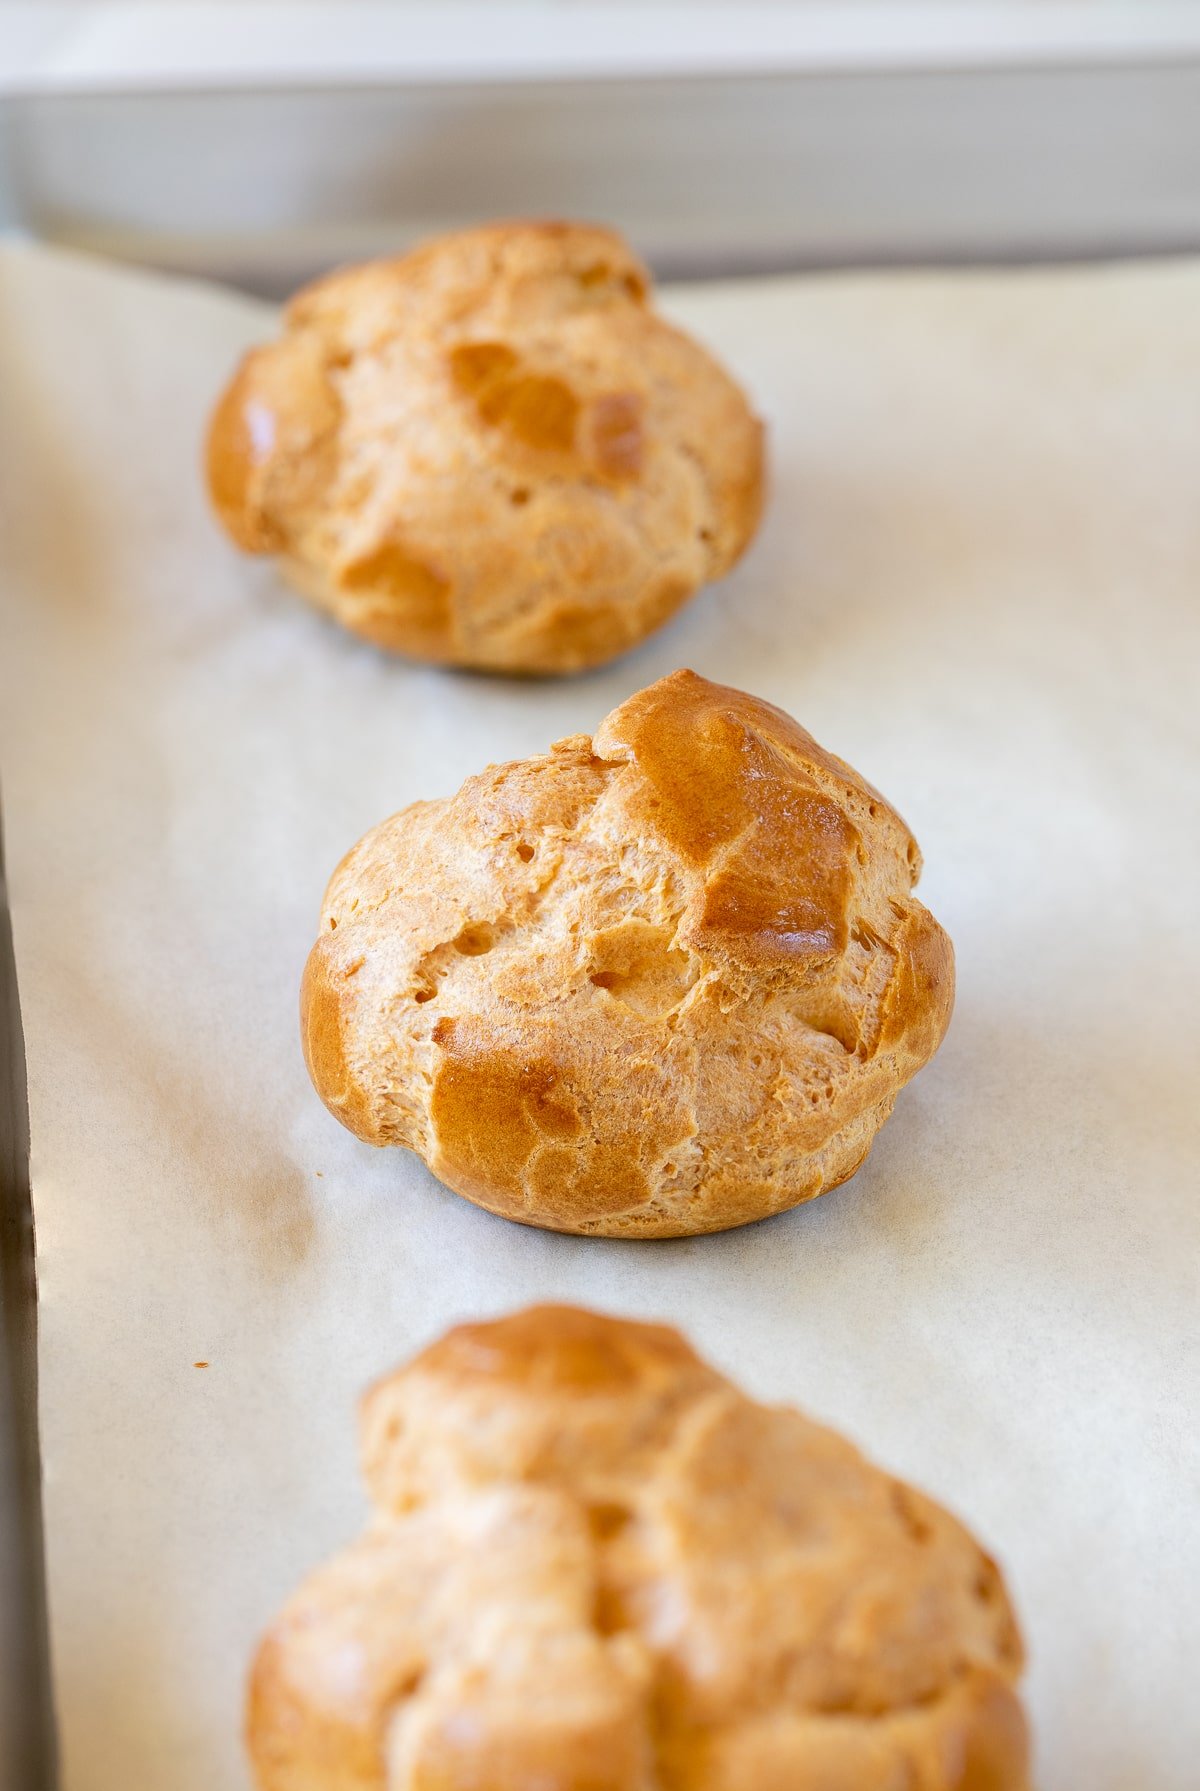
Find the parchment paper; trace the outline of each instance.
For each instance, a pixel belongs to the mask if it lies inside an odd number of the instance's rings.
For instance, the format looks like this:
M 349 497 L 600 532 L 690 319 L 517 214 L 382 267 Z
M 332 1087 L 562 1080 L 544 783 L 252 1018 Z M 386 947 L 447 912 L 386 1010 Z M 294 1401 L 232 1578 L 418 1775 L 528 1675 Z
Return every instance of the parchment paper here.
M 67 1791 L 206 1791 L 245 1785 L 239 1738 L 242 1675 L 256 1633 L 300 1576 L 359 1527 L 352 1402 L 365 1383 L 453 1321 L 552 1295 L 674 1320 L 759 1395 L 798 1400 L 958 1509 L 1002 1557 L 1026 1621 L 1041 1785 L 1075 1791 L 1186 1791 L 1197 1784 L 1197 1107 L 1200 496 L 1200 268 L 769 281 L 669 293 L 670 308 L 738 368 L 770 422 L 775 489 L 764 533 L 744 566 L 641 651 L 597 676 L 538 685 L 449 675 L 386 659 L 339 632 L 220 538 L 199 492 L 198 443 L 207 409 L 241 347 L 271 327 L 265 310 L 234 297 L 14 246 L 1 260 L 4 493 L 0 760 L 28 1059 L 42 1308 L 42 1414 L 54 1655 Z M 311 1093 L 298 1051 L 295 992 L 327 873 L 363 829 L 414 798 L 451 792 L 470 771 L 592 725 L 624 695 L 683 663 L 780 702 L 898 803 L 926 850 L 925 897 L 958 945 L 959 1007 L 944 1051 L 905 1094 L 860 1176 L 807 1209 L 737 1234 L 662 1245 L 571 1240 L 519 1228 L 474 1210 L 401 1152 L 375 1153 L 338 1128 Z

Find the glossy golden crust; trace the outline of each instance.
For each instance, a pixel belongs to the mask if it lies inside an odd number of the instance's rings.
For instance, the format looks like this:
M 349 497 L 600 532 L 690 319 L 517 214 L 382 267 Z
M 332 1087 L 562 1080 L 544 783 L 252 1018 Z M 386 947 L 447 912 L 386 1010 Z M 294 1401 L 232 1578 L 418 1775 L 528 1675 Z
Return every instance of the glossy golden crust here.
M 485 770 L 448 801 L 415 805 L 368 834 L 335 872 L 303 979 L 302 1030 L 311 1079 L 328 1107 L 364 1141 L 413 1148 L 450 1187 L 505 1217 L 566 1231 L 662 1237 L 722 1229 L 783 1210 L 839 1184 L 862 1163 L 900 1088 L 939 1046 L 953 1001 L 953 960 L 948 938 L 911 893 L 921 862 L 911 834 L 885 800 L 775 707 L 681 671 L 633 696 L 588 736 L 560 741 L 547 756 Z
M 382 646 L 425 660 L 514 671 L 560 673 L 603 662 L 644 639 L 703 583 L 728 571 L 757 528 L 763 497 L 762 430 L 736 385 L 702 348 L 655 313 L 648 274 L 618 235 L 589 226 L 513 223 L 446 236 L 405 257 L 342 271 L 301 293 L 288 309 L 281 339 L 249 353 L 216 408 L 208 437 L 207 466 L 211 500 L 228 533 L 248 552 L 280 553 L 285 574 L 348 627 Z
M 303 1586 L 262 1644 L 251 1680 L 247 1736 L 261 1791 L 663 1791 L 1028 1791 L 1028 1740 L 1017 1691 L 1022 1648 L 999 1570 L 955 1520 L 926 1497 L 872 1467 L 849 1443 L 791 1410 L 757 1406 L 700 1360 L 675 1331 L 549 1306 L 454 1331 L 367 1395 L 362 1416 L 364 1460 L 374 1516 L 366 1535 Z

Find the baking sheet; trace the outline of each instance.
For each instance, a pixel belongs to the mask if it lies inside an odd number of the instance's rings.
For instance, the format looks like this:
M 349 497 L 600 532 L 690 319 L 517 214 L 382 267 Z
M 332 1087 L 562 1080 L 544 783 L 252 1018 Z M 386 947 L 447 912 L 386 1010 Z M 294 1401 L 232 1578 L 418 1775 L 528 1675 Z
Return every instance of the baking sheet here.
M 1026 1624 L 1042 1787 L 1179 1791 L 1195 1785 L 1197 1524 L 1197 890 L 1200 267 L 785 281 L 672 291 L 669 304 L 738 368 L 770 423 L 775 492 L 762 538 L 742 567 L 646 647 L 602 674 L 541 685 L 449 675 L 388 660 L 343 635 L 224 542 L 206 515 L 197 475 L 203 417 L 235 356 L 272 321 L 246 300 L 15 245 L 0 257 L 1 602 L 0 749 L 14 930 L 27 1045 L 41 1295 L 41 1404 L 52 1636 L 66 1791 L 202 1791 L 245 1784 L 238 1737 L 242 1675 L 255 1635 L 299 1576 L 360 1524 L 352 1404 L 361 1386 L 453 1321 L 551 1295 L 674 1320 L 760 1396 L 796 1399 L 961 1511 L 1004 1560 Z M 736 1234 L 661 1245 L 539 1235 L 474 1210 L 402 1153 L 376 1153 L 341 1130 L 311 1094 L 297 1047 L 296 990 L 327 873 L 365 827 L 414 798 L 449 793 L 469 771 L 593 725 L 627 693 L 682 663 L 780 702 L 886 792 L 912 824 L 928 859 L 922 894 L 957 942 L 960 1002 L 944 1051 L 907 1091 L 859 1177 L 808 1208 Z
M 11 1791 L 53 1791 L 53 1736 L 44 1589 L 36 1403 L 36 1299 L 23 1042 L 21 1038 L 2 843 L 0 837 L 0 1785 Z

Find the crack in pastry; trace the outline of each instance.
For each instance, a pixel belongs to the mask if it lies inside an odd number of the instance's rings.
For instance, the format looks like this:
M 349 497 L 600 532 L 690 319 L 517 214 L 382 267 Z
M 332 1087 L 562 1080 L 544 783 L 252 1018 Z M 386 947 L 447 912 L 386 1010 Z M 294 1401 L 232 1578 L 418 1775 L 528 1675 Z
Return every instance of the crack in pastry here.
M 285 576 L 352 631 L 417 659 L 536 674 L 569 671 L 610 660 L 660 626 L 699 586 L 729 571 L 756 531 L 763 500 L 762 429 L 736 384 L 704 349 L 654 311 L 649 275 L 618 236 L 588 225 L 512 223 L 445 236 L 403 257 L 338 272 L 298 295 L 287 309 L 281 338 L 248 353 L 215 410 L 207 440 L 208 485 L 217 515 L 236 543 L 248 552 L 277 554 Z
M 368 1394 L 362 1409 L 363 1461 L 374 1515 L 364 1535 L 302 1586 L 263 1641 L 251 1678 L 247 1735 L 260 1791 L 776 1791 L 1028 1791 L 1028 1739 L 1017 1691 L 1023 1646 L 999 1571 L 958 1522 L 932 1501 L 869 1464 L 847 1441 L 791 1409 L 758 1406 L 705 1364 L 672 1329 L 545 1306 L 454 1330 Z
M 907 827 L 881 796 L 776 708 L 682 671 L 631 698 L 588 735 L 562 740 L 545 756 L 485 770 L 448 801 L 417 804 L 376 828 L 350 852 L 333 877 L 301 992 L 303 1040 L 313 1083 L 333 1113 L 365 1141 L 414 1149 L 452 1189 L 508 1218 L 582 1234 L 666 1236 L 722 1229 L 786 1209 L 838 1185 L 861 1165 L 900 1088 L 934 1053 L 950 1020 L 954 964 L 947 936 L 912 895 L 921 860 Z

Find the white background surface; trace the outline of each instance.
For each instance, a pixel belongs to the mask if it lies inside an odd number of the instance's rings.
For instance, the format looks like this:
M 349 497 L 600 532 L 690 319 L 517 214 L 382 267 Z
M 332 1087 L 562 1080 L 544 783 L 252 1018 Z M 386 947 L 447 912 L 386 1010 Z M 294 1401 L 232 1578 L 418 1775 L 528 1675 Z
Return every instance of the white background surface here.
M 423 0 L 143 0 L 122 4 L 106 0 L 11 0 L 0 8 L 8 27 L 0 46 L 0 89 L 13 92 L 128 91 L 286 82 L 495 80 L 791 71 L 882 66 L 961 67 L 965 64 L 1172 57 L 1200 51 L 1200 16 L 1187 0 L 972 0 L 714 0 Z
M 67 1791 L 206 1791 L 243 1784 L 237 1736 L 242 1676 L 255 1634 L 299 1576 L 359 1525 L 351 1404 L 361 1386 L 452 1321 L 550 1294 L 673 1319 L 759 1395 L 796 1399 L 959 1510 L 1005 1563 L 1026 1625 L 1042 1791 L 1190 1791 L 1195 1783 L 1197 1237 L 1197 590 L 1200 585 L 1200 267 L 1048 275 L 793 281 L 672 293 L 670 303 L 740 370 L 770 422 L 776 488 L 762 538 L 741 569 L 634 657 L 587 679 L 541 686 L 457 677 L 386 660 L 337 632 L 219 538 L 198 490 L 198 442 L 206 411 L 240 348 L 271 322 L 247 302 L 19 249 L 0 259 L 1 607 L 0 762 L 28 1055 L 42 1302 L 42 1406 L 52 1618 Z M 656 1246 L 544 1236 L 484 1215 L 441 1188 L 407 1155 L 371 1152 L 338 1128 L 309 1091 L 296 1040 L 295 994 L 326 874 L 365 827 L 414 797 L 446 793 L 484 761 L 539 750 L 681 663 L 782 703 L 897 802 L 926 850 L 924 897 L 957 942 L 960 1004 L 943 1052 L 906 1092 L 861 1175 L 812 1206 L 743 1233 Z

